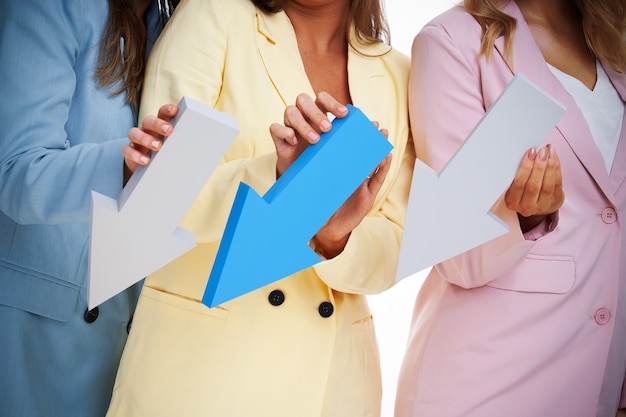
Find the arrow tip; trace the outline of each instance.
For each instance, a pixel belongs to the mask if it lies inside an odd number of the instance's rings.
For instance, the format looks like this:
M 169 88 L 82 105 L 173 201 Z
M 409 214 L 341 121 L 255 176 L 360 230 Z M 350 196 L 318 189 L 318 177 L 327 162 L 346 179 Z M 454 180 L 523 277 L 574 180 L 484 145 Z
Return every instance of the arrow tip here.
M 195 239 L 193 233 L 181 228 L 177 228 L 173 231 L 155 234 L 153 230 L 143 231 L 129 235 L 133 219 L 118 212 L 117 201 L 92 191 L 92 199 L 93 203 L 89 263 L 89 282 L 88 299 L 89 309 L 99 305 L 142 279 L 146 276 L 195 247 Z
M 241 182 L 223 235 L 202 301 L 206 306 L 213 307 L 269 284 L 318 263 L 321 259 L 307 244 L 301 244 L 298 240 L 299 236 L 284 225 L 284 212 L 276 210 L 263 199 L 247 184 Z M 277 248 L 289 248 L 288 256 L 280 257 Z

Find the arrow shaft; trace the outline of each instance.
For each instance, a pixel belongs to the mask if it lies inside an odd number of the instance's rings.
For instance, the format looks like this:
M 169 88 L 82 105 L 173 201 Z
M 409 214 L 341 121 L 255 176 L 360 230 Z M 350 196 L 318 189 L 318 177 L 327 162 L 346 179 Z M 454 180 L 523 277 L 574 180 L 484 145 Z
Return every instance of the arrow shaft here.
M 286 220 L 298 226 L 299 230 L 306 229 L 305 234 L 313 235 L 349 197 L 392 149 L 391 144 L 357 108 L 349 107 L 349 119 L 335 119 L 331 131 L 322 135 L 318 143 L 310 145 L 262 198 L 276 210 L 291 213 L 292 217 Z
M 513 177 L 525 152 L 530 148 L 540 146 L 558 119 L 562 116 L 564 109 L 552 98 L 518 74 L 509 84 L 468 137 L 441 173 L 439 187 L 446 188 L 461 196 L 466 195 L 471 198 L 471 192 L 476 192 L 476 185 L 488 183 L 493 186 L 478 189 L 483 197 L 487 195 L 487 200 L 495 200 L 508 185 Z
M 219 162 L 238 132 L 236 121 L 229 116 L 196 102 L 184 98 L 181 102 L 173 133 L 164 143 L 160 151 L 154 154 L 151 163 L 147 166 L 138 168 L 118 198 L 119 211 L 125 215 L 136 218 L 138 223 L 148 225 L 157 225 L 162 230 L 174 230 L 177 226 Z

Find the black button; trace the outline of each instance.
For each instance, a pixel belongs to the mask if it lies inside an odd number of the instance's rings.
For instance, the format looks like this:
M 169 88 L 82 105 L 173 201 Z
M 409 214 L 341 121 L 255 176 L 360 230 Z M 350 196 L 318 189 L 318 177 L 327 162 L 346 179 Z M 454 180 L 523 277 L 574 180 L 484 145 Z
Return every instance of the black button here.
M 87 310 L 84 315 L 84 318 L 87 323 L 91 323 L 95 322 L 98 317 L 99 313 L 99 311 L 98 307 L 95 307 L 95 308 L 91 310 Z
M 318 309 L 319 313 L 322 317 L 326 318 L 330 317 L 333 313 L 334 309 L 333 305 L 329 302 L 322 302 L 319 307 Z
M 285 297 L 284 293 L 280 290 L 274 290 L 269 294 L 268 299 L 270 304 L 274 306 L 279 306 L 283 304 L 285 299 Z

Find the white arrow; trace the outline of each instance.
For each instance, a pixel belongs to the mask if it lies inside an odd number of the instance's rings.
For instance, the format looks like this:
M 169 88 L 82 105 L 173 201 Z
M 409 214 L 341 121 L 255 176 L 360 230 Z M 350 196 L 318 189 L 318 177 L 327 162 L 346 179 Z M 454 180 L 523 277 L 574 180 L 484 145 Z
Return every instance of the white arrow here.
M 514 77 L 439 175 L 417 158 L 414 171 L 396 280 L 401 279 L 478 246 L 507 232 L 508 226 L 489 210 L 510 184 L 514 177 L 523 154 L 531 147 L 538 147 L 565 112 L 564 106 L 552 98 L 519 73 Z
M 155 153 L 149 165 L 137 169 L 116 200 L 92 191 L 92 214 L 89 273 L 89 309 L 97 306 L 188 251 L 195 246 L 195 239 L 192 233 L 177 226 L 239 132 L 235 118 L 184 96 L 179 105 L 179 112 L 173 123 L 175 127 L 172 135 L 164 142 L 160 151 Z

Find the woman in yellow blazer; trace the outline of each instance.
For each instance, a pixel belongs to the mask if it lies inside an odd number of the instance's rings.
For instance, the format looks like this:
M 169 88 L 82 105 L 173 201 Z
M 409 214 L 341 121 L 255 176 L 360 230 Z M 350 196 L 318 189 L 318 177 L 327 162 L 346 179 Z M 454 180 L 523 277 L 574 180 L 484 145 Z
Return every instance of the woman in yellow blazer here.
M 237 0 L 183 0 L 153 51 L 145 80 L 141 117 L 154 113 L 162 103 L 177 102 L 184 95 L 206 103 L 237 118 L 241 132 L 181 225 L 195 233 L 198 244 L 195 249 L 147 278 L 118 375 L 109 417 L 144 416 L 228 416 L 343 417 L 380 415 L 381 386 L 377 342 L 365 295 L 383 291 L 393 284 L 415 153 L 409 135 L 407 104 L 408 59 L 380 40 L 387 33 L 379 0 L 349 0 L 263 1 Z M 343 103 L 350 101 L 387 131 L 394 148 L 385 180 L 367 215 L 354 230 L 338 255 L 298 273 L 211 309 L 200 303 L 238 185 L 242 180 L 263 195 L 276 180 L 277 154 L 268 126 L 283 119 L 285 110 L 302 92 L 313 98 L 323 90 Z

